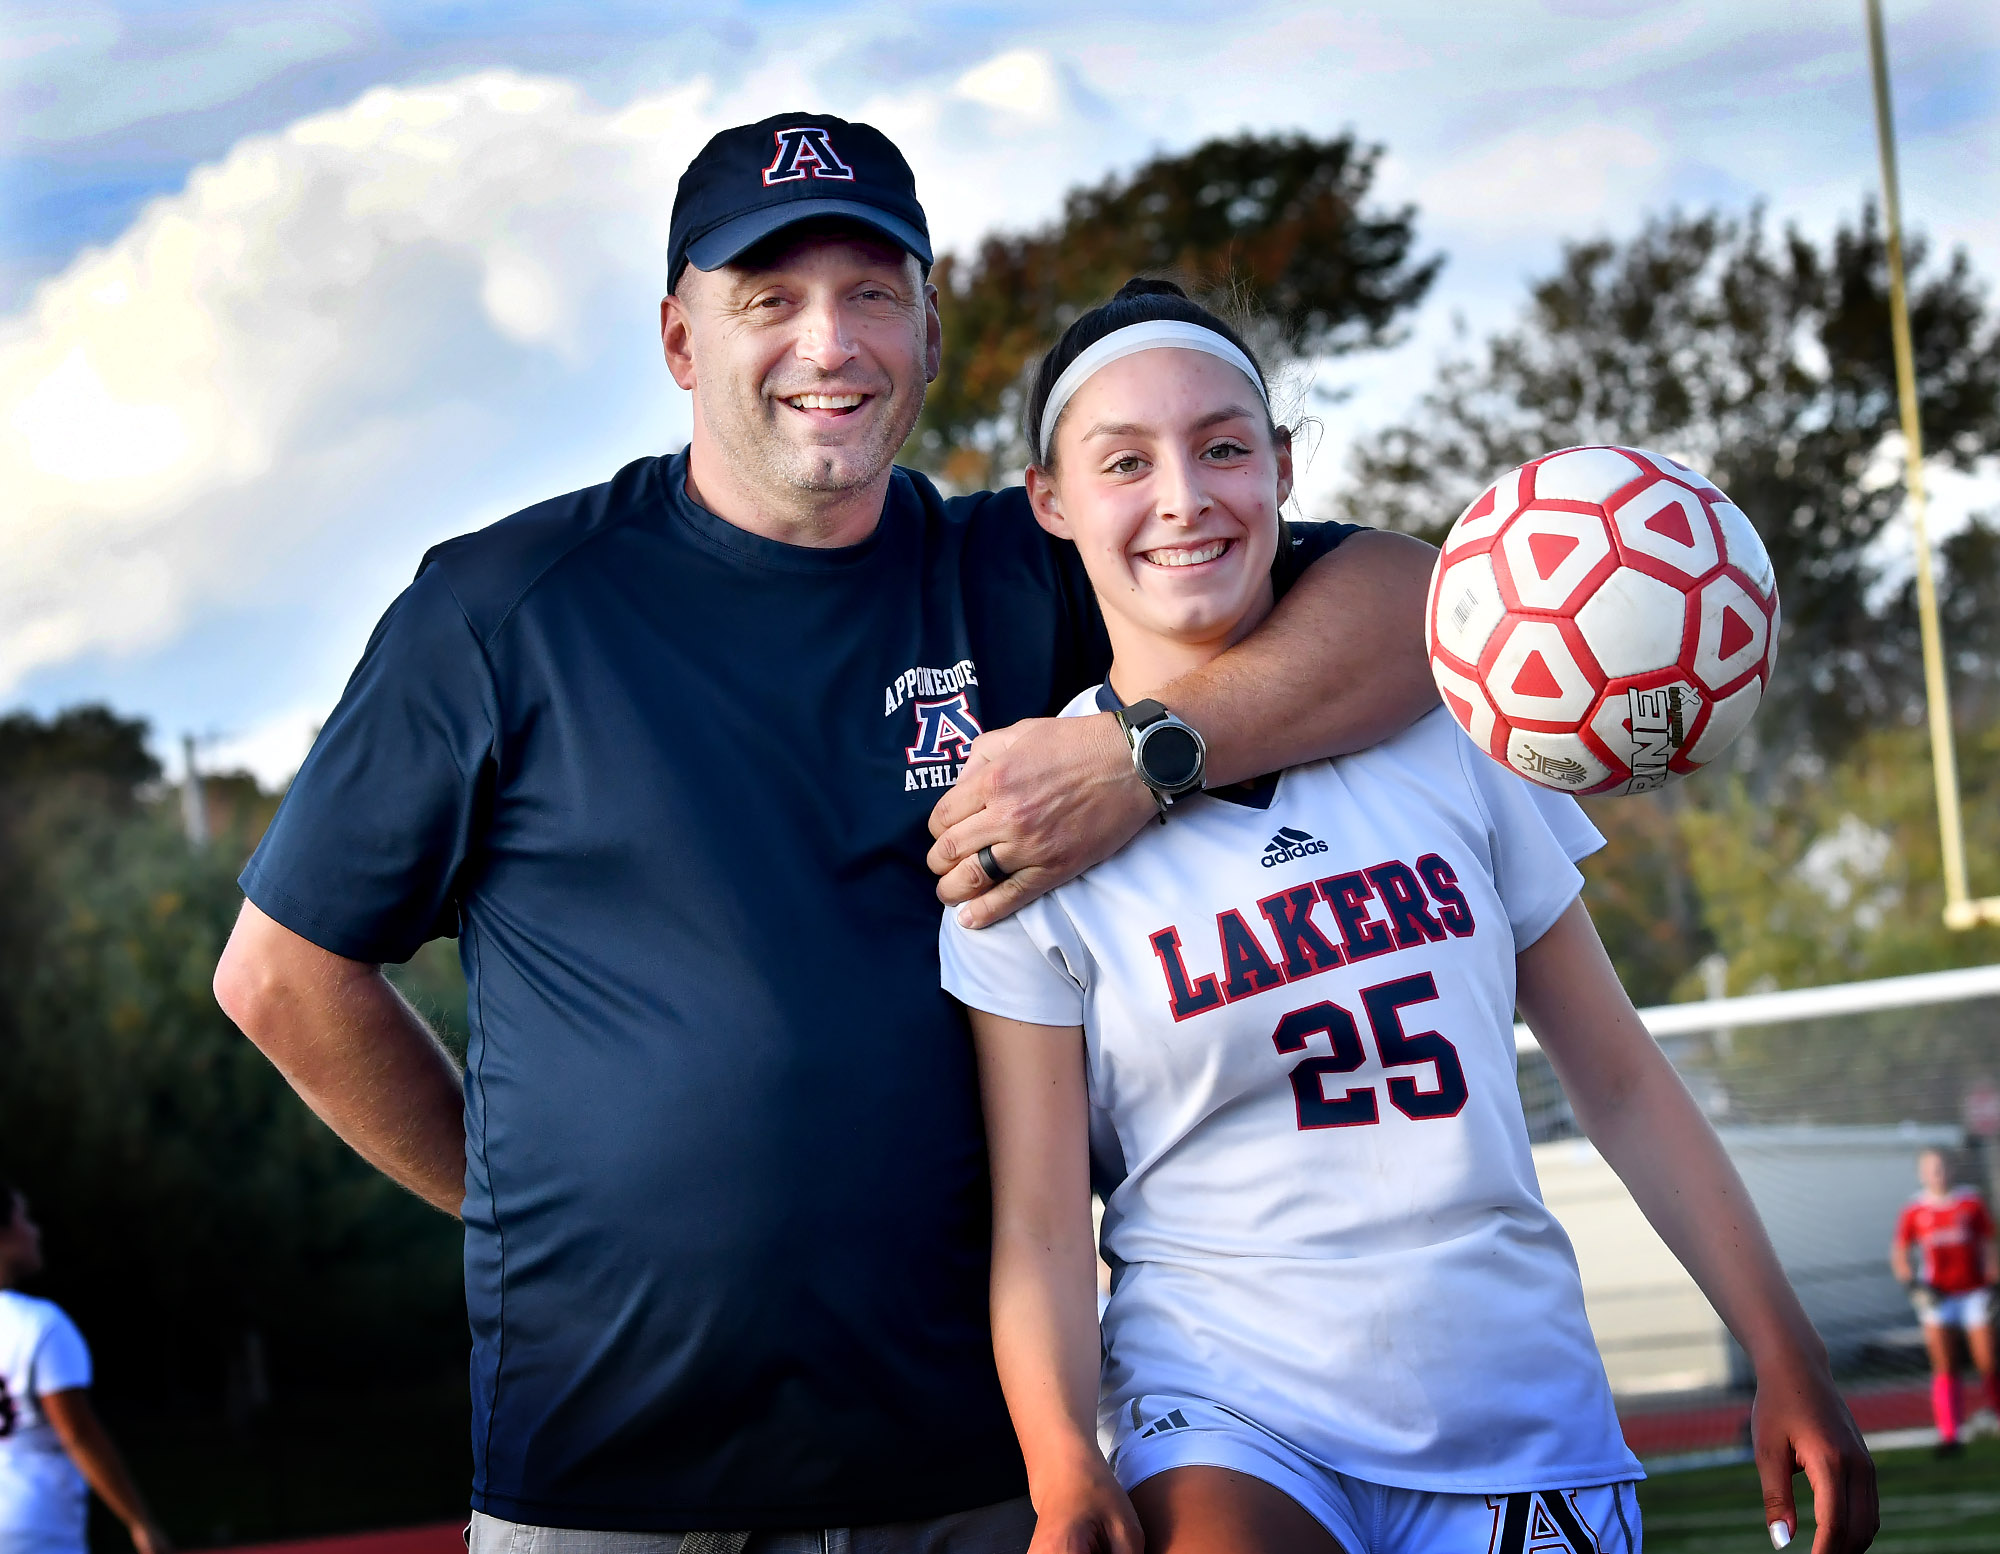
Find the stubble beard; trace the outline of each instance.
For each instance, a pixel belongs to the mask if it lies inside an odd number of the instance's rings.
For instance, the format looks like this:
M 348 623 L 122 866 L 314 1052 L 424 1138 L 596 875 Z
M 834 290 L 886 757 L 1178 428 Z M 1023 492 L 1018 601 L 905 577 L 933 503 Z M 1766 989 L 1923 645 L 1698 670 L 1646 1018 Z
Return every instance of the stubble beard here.
M 732 465 L 750 476 L 771 501 L 790 507 L 816 507 L 870 486 L 886 473 L 922 411 L 923 387 L 920 383 L 913 401 L 898 394 L 874 420 L 873 428 L 862 443 L 826 447 L 792 440 L 781 432 L 777 421 L 785 412 L 775 401 L 760 396 L 747 414 L 732 418 L 729 431 L 718 439 Z

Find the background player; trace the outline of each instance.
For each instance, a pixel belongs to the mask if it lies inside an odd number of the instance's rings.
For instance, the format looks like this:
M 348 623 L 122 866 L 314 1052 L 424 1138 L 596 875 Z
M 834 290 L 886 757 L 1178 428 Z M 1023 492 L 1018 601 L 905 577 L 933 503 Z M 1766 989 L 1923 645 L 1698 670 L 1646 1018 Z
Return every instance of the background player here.
M 1291 486 L 1289 438 L 1272 425 L 1260 370 L 1227 327 L 1163 282 L 1138 282 L 1075 323 L 1043 364 L 1030 405 L 1030 494 L 1043 525 L 1078 544 L 1113 642 L 1110 677 L 1067 710 L 1121 709 L 1143 773 L 1162 729 L 1189 759 L 1178 779 L 1154 772 L 1172 818 L 1010 921 L 976 932 L 948 917 L 941 937 L 945 985 L 973 1008 L 995 1189 L 993 1316 L 996 1357 L 1030 1471 L 1039 1550 L 1137 1549 L 1129 1489 L 1149 1552 L 1638 1549 L 1637 1464 L 1622 1439 L 1567 1238 L 1540 1198 L 1516 1083 L 1512 1012 L 1526 1012 L 1587 1131 L 1749 1354 L 1759 1377 L 1753 1425 L 1773 1544 L 1791 1541 L 1794 1463 L 1812 1479 L 1821 1554 L 1866 1547 L 1876 1525 L 1872 1465 L 1740 1180 L 1704 1118 L 1629 1004 L 1582 905 L 1574 860 L 1602 844 L 1571 798 L 1534 789 L 1477 752 L 1441 709 L 1373 749 L 1229 789 L 1199 793 L 1199 746 L 1145 697 L 1249 631 L 1272 605 L 1280 507 Z M 1100 1339 L 1094 1318 L 1087 1154 L 1108 1189 L 1102 1240 L 1115 1280 Z
M 1960 1452 L 1954 1330 L 1962 1332 L 1973 1362 L 1981 1376 L 1989 1405 L 2000 1420 L 2000 1377 L 1996 1377 L 1991 1295 L 2000 1278 L 2000 1244 L 1996 1244 L 1994 1222 L 1979 1195 L 1971 1187 L 1952 1187 L 1944 1154 L 1932 1148 L 1918 1158 L 1920 1189 L 1900 1215 L 1890 1250 L 1891 1269 L 1909 1291 L 1920 1320 L 1932 1369 L 1932 1403 L 1941 1456 Z M 1913 1246 L 1919 1258 L 1913 1267 L 1911 1256 Z
M 14 1286 L 39 1272 L 43 1265 L 40 1231 L 17 1189 L 0 1181 L 0 1186 L 0 1325 L 0 1549 L 7 1554 L 82 1554 L 86 1547 L 88 1484 L 124 1523 L 138 1554 L 168 1554 L 171 1544 L 156 1523 L 89 1400 L 92 1370 L 88 1348 L 72 1320 L 51 1302 L 20 1293 Z

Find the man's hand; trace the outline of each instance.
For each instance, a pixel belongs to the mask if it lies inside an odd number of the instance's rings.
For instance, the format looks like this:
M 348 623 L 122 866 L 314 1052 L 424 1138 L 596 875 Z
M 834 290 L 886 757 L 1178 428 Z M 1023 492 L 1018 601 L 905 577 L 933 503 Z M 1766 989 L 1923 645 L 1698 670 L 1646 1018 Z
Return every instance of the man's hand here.
M 1393 734 L 1439 703 L 1425 653 L 1421 612 L 1437 552 L 1407 535 L 1363 531 L 1312 564 L 1256 630 L 1213 660 L 1165 685 L 1133 692 L 1156 697 L 1200 733 L 1207 748 L 1207 785 L 1234 784 L 1309 761 L 1363 749 Z M 1132 767 L 1129 748 L 1110 714 L 1085 718 L 1027 720 L 975 740 L 965 771 L 933 811 L 930 865 L 942 878 L 938 894 L 946 903 L 966 903 L 961 921 L 983 928 L 1112 854 L 1157 811 Z M 994 887 L 975 859 L 980 847 L 991 845 L 998 864 L 1015 876 Z
M 963 773 L 934 809 L 929 825 L 936 840 L 927 860 L 941 878 L 937 895 L 947 904 L 961 903 L 960 921 L 972 928 L 987 926 L 1115 853 L 1157 812 L 1152 796 L 1134 771 L 1128 744 L 1111 713 L 1086 717 L 1027 720 L 983 735 L 973 743 Z M 1010 877 L 994 887 L 976 858 L 980 848 L 989 846 Z

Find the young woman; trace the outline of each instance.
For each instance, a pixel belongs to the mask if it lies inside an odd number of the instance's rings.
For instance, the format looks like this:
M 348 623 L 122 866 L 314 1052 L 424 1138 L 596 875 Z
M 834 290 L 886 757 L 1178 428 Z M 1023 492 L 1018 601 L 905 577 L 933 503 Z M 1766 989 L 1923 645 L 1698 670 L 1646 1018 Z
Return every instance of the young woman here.
M 1028 1464 L 1041 1554 L 1093 1548 L 1147 1554 L 1639 1550 L 1638 1464 L 1624 1445 L 1586 1319 L 1573 1252 L 1538 1191 L 1515 1080 L 1514 1009 L 1529 1017 L 1586 1129 L 1747 1350 L 1758 1372 L 1754 1426 L 1773 1543 L 1790 1542 L 1795 1461 L 1816 1491 L 1819 1553 L 1865 1547 L 1876 1525 L 1872 1467 L 1738 1177 L 1623 993 L 1580 902 L 1576 860 L 1602 844 L 1573 801 L 1527 785 L 1476 751 L 1441 710 L 1377 748 L 1231 789 L 1186 792 L 1120 854 L 991 929 L 942 929 L 945 986 L 972 1010 L 989 1131 L 995 1210 L 992 1304 L 996 1359 Z M 1079 545 L 1116 654 L 1107 683 L 1067 711 L 1119 710 L 1129 729 L 1164 727 L 1154 692 L 1243 636 L 1270 610 L 1291 472 L 1290 437 L 1273 423 L 1260 369 L 1228 326 L 1166 283 L 1137 281 L 1072 325 L 1042 365 L 1030 407 L 1030 496 L 1042 524 Z M 1093 1174 L 1105 1199 L 1101 1242 L 1114 1279 L 1099 1338 L 1089 1197 Z
M 7 1554 L 87 1554 L 88 1492 L 93 1488 L 125 1525 L 136 1554 L 171 1554 L 171 1544 L 154 1519 L 89 1398 L 92 1370 L 89 1350 L 72 1320 L 55 1304 L 21 1293 L 14 1287 L 42 1270 L 41 1234 L 24 1196 L 0 1179 L 0 1550 Z
M 2000 1417 L 2000 1372 L 1996 1372 L 1991 1296 L 2000 1279 L 2000 1249 L 1992 1219 L 1981 1197 L 1969 1187 L 1953 1187 L 1944 1154 L 1932 1148 L 1918 1158 L 1920 1189 L 1900 1215 L 1889 1254 L 1893 1272 L 1909 1291 L 1920 1321 L 1932 1369 L 1932 1407 L 1939 1434 L 1938 1453 L 1949 1456 L 1961 1450 L 1954 1329 L 1962 1333 L 1990 1405 Z

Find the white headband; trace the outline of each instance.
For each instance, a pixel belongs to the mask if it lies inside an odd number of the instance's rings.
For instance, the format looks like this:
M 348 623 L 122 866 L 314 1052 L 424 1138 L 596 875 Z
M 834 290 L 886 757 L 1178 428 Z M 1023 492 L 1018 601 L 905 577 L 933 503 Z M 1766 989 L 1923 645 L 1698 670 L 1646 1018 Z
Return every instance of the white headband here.
M 1091 376 L 1113 361 L 1153 348 L 1174 347 L 1206 353 L 1235 366 L 1251 381 L 1268 410 L 1268 394 L 1257 367 L 1244 352 L 1219 333 L 1203 325 L 1177 320 L 1147 320 L 1113 331 L 1081 352 L 1059 377 L 1050 394 L 1040 421 L 1037 458 L 1046 467 L 1056 424 L 1068 402 Z

